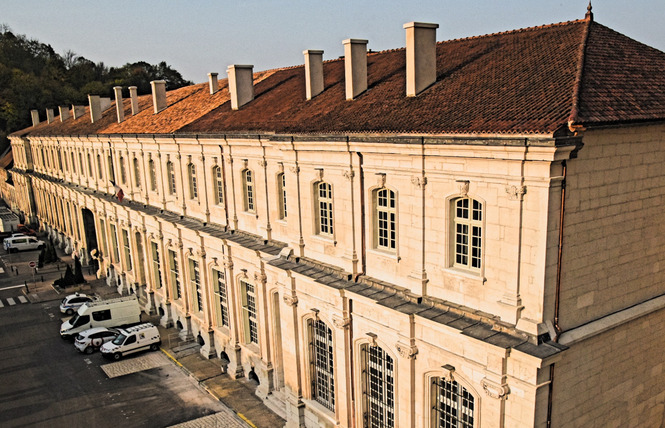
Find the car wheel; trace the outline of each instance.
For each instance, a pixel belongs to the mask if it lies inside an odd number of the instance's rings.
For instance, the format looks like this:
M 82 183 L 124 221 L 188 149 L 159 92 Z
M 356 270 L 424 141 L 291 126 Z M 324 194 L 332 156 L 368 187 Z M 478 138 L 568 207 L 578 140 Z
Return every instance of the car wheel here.
M 154 343 L 150 345 L 150 350 L 153 351 L 157 351 L 159 349 L 159 345 L 156 343 Z
M 71 309 L 67 309 L 65 313 L 67 313 L 65 314 L 69 316 L 73 315 L 73 313 L 74 311 L 70 308 Z
M 120 360 L 121 356 L 121 354 L 119 353 L 114 353 L 113 355 L 113 359 L 117 361 L 118 360 Z
M 91 346 L 89 346 L 85 348 L 84 353 L 87 354 L 92 354 L 94 350 Z

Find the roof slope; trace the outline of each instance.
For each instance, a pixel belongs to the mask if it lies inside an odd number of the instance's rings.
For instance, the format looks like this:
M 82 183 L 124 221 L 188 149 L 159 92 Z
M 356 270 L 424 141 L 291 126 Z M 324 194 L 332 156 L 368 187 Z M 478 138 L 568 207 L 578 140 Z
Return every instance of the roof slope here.
M 324 62 L 324 92 L 308 102 L 305 98 L 304 66 L 299 66 L 254 73 L 255 99 L 235 112 L 231 109 L 227 81 L 220 79 L 220 90 L 211 96 L 205 83 L 168 92 L 168 107 L 156 115 L 152 112 L 151 96 L 140 97 L 141 112 L 134 116 L 129 115 L 129 100 L 125 100 L 126 120 L 116 124 L 114 108 L 104 112 L 102 120 L 92 124 L 88 116 L 50 124 L 43 123 L 18 133 L 61 135 L 134 133 L 138 134 L 268 132 L 299 134 L 340 133 L 425 134 L 533 133 L 550 134 L 568 125 L 568 120 L 585 125 L 665 119 L 665 54 L 633 40 L 595 22 L 588 15 L 587 19 L 437 43 L 437 82 L 416 97 L 405 97 L 405 48 L 368 54 L 368 90 L 352 101 L 345 100 L 343 58 Z

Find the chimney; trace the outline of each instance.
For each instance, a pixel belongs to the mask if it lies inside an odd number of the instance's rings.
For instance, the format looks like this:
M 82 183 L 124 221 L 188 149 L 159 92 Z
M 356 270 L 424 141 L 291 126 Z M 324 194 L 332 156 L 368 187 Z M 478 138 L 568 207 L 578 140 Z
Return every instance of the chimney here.
M 37 126 L 40 123 L 39 114 L 38 110 L 31 110 L 31 114 L 32 122 L 33 126 Z
M 85 106 L 79 105 L 72 105 L 73 118 L 76 120 L 77 119 L 81 117 L 85 114 Z
M 163 110 L 167 107 L 166 96 L 166 91 L 165 86 L 166 82 L 163 80 L 158 80 L 154 81 L 151 81 L 152 93 L 154 112 L 156 114 Z
M 415 96 L 436 82 L 436 30 L 439 26 L 438 24 L 415 22 L 409 22 L 402 27 L 406 30 L 406 95 L 411 97 Z
M 252 101 L 254 97 L 253 78 L 253 65 L 231 65 L 227 67 L 229 89 L 231 97 L 231 106 L 233 110 L 237 110 L 242 106 Z
M 305 57 L 305 71 L 306 95 L 307 101 L 324 91 L 323 64 L 323 50 L 305 50 L 303 53 Z
M 101 119 L 102 113 L 100 97 L 97 95 L 88 95 L 90 110 L 90 115 L 92 123 Z
M 131 102 L 131 107 L 132 115 L 135 115 L 139 113 L 138 97 L 137 92 L 137 87 L 135 86 L 131 86 L 127 89 L 129 89 Z
M 60 121 L 63 122 L 69 118 L 70 116 L 70 111 L 68 107 L 66 106 L 59 106 Z
M 348 39 L 343 41 L 345 56 L 345 76 L 346 100 L 352 100 L 367 89 L 367 40 L 359 39 Z
M 124 120 L 124 108 L 122 92 L 122 87 L 120 86 L 116 86 L 112 89 L 114 90 L 116 104 L 117 122 L 120 123 Z
M 218 91 L 219 87 L 218 82 L 218 73 L 214 72 L 210 72 L 212 73 L 208 73 L 209 81 L 209 85 L 210 95 L 214 94 Z
M 111 98 L 109 97 L 100 97 L 100 101 L 101 111 L 103 112 L 110 108 L 111 106 Z
M 51 123 L 54 122 L 55 117 L 53 109 L 46 109 L 47 123 Z

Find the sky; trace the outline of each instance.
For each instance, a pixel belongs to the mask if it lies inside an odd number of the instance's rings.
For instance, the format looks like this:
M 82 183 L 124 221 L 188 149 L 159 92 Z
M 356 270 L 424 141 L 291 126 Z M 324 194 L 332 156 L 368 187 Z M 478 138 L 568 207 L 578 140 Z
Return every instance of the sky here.
M 304 63 L 302 51 L 308 49 L 324 49 L 324 60 L 337 58 L 343 54 L 342 40 L 350 38 L 369 39 L 368 48 L 376 51 L 403 47 L 405 43 L 404 23 L 414 21 L 438 23 L 437 40 L 448 40 L 584 18 L 588 0 L 425 0 L 418 1 L 364 0 L 134 0 L 97 1 L 93 0 L 1 0 L 0 5 L 0 24 L 8 25 L 12 32 L 49 44 L 60 54 L 69 50 L 94 62 L 102 62 L 107 66 L 121 66 L 128 62 L 145 61 L 154 64 L 164 60 L 187 79 L 197 83 L 206 82 L 208 72 L 218 72 L 222 79 L 229 64 L 253 64 L 256 71 Z M 594 20 L 643 43 L 665 51 L 665 2 L 661 0 L 592 0 Z

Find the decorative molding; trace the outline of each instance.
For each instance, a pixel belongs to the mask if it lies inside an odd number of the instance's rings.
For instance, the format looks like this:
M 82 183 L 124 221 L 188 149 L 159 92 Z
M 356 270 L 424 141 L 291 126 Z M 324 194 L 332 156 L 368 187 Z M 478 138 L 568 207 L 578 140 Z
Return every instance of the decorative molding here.
M 248 159 L 242 159 L 242 169 L 248 169 Z
M 223 263 L 223 266 L 228 269 L 231 270 L 233 269 L 234 265 L 233 261 L 229 260 L 225 260 Z
M 216 165 L 218 164 L 218 158 L 219 157 L 215 156 L 211 159 L 213 159 L 213 164 Z
M 277 168 L 279 173 L 284 173 L 284 166 L 283 162 L 278 162 L 277 164 Z
M 408 345 L 403 344 L 398 342 L 395 346 L 397 350 L 397 351 L 403 358 L 414 359 L 418 352 L 418 348 L 416 346 Z
M 233 163 L 233 158 L 230 156 L 229 156 L 226 158 L 226 162 L 230 165 L 234 164 Z
M 297 166 L 290 166 L 289 169 L 292 173 L 297 174 L 300 172 L 300 168 Z
M 427 177 L 421 176 L 414 176 L 411 178 L 411 182 L 419 188 L 424 188 L 427 184 Z
M 255 272 L 254 275 L 254 280 L 263 284 L 265 284 L 267 281 L 267 276 L 262 272 Z
M 375 333 L 369 332 L 365 334 L 370 338 L 370 342 L 372 346 L 377 346 L 377 336 Z
M 509 200 L 522 200 L 524 195 L 526 194 L 526 186 L 522 185 L 518 186 L 514 185 L 506 185 L 505 190 L 508 195 Z
M 316 181 L 323 181 L 324 173 L 324 169 L 322 168 L 315 168 L 315 177 Z
M 197 158 L 198 161 L 203 162 L 204 160 L 204 156 L 200 155 L 198 155 Z
M 484 377 L 481 381 L 481 385 L 488 396 L 496 399 L 500 399 L 510 393 L 510 388 L 505 384 L 500 384 L 492 381 Z
M 298 298 L 296 295 L 292 294 L 286 294 L 283 296 L 283 300 L 288 306 L 292 307 L 297 306 L 298 302 Z
M 266 167 L 267 163 L 265 160 L 261 160 L 258 162 L 259 166 L 260 166 L 264 168 Z
M 175 156 L 176 160 L 181 160 L 181 155 L 180 153 L 176 153 Z
M 332 318 L 334 326 L 341 329 L 348 329 L 350 325 L 350 318 L 346 317 L 342 317 L 334 316 Z
M 377 186 L 380 188 L 381 188 L 385 187 L 386 179 L 386 174 L 384 173 L 376 173 L 377 182 Z
M 446 364 L 441 367 L 443 372 L 443 376 L 442 377 L 446 380 L 450 382 L 454 381 L 454 379 L 453 375 L 455 371 L 455 367 L 449 364 Z
M 459 194 L 462 196 L 466 196 L 468 195 L 470 182 L 469 180 L 456 180 L 456 181 L 458 185 Z
M 202 259 L 205 259 L 206 257 L 206 253 L 205 249 L 201 248 L 202 249 L 197 250 L 196 255 Z
M 351 169 L 349 170 L 347 170 L 343 171 L 343 176 L 349 181 L 350 181 L 354 178 L 355 174 L 355 172 Z

